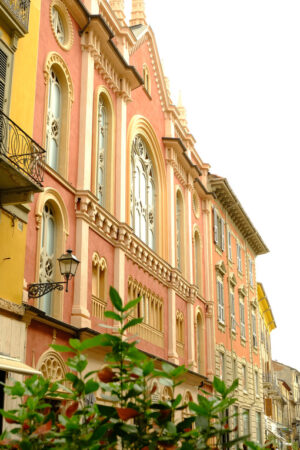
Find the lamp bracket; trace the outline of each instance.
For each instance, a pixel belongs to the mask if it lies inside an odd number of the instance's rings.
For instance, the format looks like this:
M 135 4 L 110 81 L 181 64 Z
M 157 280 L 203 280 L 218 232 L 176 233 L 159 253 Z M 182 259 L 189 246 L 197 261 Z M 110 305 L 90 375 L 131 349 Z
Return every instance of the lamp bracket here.
M 62 291 L 64 287 L 64 284 L 67 284 L 67 281 L 63 282 L 56 282 L 40 283 L 30 284 L 28 287 L 28 294 L 29 298 L 39 298 L 52 291 L 56 289 Z

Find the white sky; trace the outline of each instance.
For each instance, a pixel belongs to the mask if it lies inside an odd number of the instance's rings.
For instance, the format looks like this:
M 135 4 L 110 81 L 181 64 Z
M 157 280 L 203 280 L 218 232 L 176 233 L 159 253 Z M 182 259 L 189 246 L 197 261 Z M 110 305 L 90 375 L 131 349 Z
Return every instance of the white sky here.
M 299 165 L 300 135 L 300 0 L 145 0 L 147 21 L 154 31 L 166 75 L 170 79 L 173 102 L 177 103 L 178 91 L 182 91 L 183 104 L 186 108 L 189 127 L 197 142 L 196 147 L 203 161 L 211 164 L 211 172 L 226 177 L 257 230 L 270 250 L 269 254 L 257 257 L 257 280 L 263 283 L 278 327 L 272 333 L 272 352 L 273 358 L 300 370 L 300 313 L 298 281 L 300 277 Z M 125 0 L 127 8 L 132 1 Z

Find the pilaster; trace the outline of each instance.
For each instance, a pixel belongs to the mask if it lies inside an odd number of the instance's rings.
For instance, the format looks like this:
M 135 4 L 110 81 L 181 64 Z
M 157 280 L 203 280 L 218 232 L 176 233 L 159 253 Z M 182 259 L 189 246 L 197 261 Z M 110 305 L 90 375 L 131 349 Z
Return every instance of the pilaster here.
M 179 364 L 178 355 L 176 349 L 176 295 L 175 291 L 170 287 L 168 290 L 168 360 L 175 364 Z
M 194 299 L 190 299 L 192 300 L 187 303 L 187 324 L 188 328 L 187 332 L 188 342 L 187 341 L 188 347 L 188 365 L 190 369 L 196 371 L 197 369 L 197 363 L 195 359 L 195 338 L 194 331 L 195 333 L 194 318 Z
M 89 225 L 87 221 L 80 217 L 76 217 L 76 254 L 81 263 L 78 267 L 76 275 L 74 278 L 74 298 L 71 319 L 71 324 L 79 328 L 91 327 L 90 314 L 87 307 L 88 293 L 88 278 L 89 256 L 88 252 L 89 232 Z
M 77 188 L 83 190 L 90 190 L 91 186 L 91 172 L 92 150 L 92 140 L 93 106 L 94 74 L 94 60 L 92 55 L 89 50 L 89 46 L 83 42 L 85 39 L 85 33 L 82 37 L 82 69 L 81 74 L 80 117 L 78 163 Z
M 127 111 L 127 100 L 125 96 L 117 95 L 116 117 L 119 119 L 116 122 L 116 155 L 115 162 L 116 160 L 115 177 L 116 186 L 115 193 L 116 191 L 115 202 L 115 217 L 121 222 L 126 222 L 126 206 L 127 188 L 126 184 L 127 166 L 127 157 L 126 146 L 127 138 L 126 134 L 127 128 L 126 129 Z

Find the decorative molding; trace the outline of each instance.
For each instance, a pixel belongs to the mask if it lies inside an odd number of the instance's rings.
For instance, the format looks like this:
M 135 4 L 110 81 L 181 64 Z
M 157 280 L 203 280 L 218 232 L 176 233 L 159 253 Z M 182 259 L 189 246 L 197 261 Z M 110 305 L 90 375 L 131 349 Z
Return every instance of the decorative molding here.
M 10 301 L 0 298 L 0 310 L 2 310 L 21 316 L 23 316 L 25 312 L 25 309 L 23 305 L 16 304 Z
M 88 191 L 78 191 L 75 199 L 76 205 L 76 217 L 81 218 L 86 221 L 93 230 L 103 238 L 109 242 L 115 247 L 122 248 L 127 257 L 165 286 L 173 289 L 187 302 L 193 302 L 197 296 L 198 288 L 187 281 L 176 268 L 172 268 L 167 262 L 160 257 L 137 237 L 130 226 L 125 223 L 121 223 L 105 209 L 100 206 L 96 197 Z
M 220 260 L 220 261 L 216 263 L 215 267 L 218 272 L 223 276 L 226 274 L 226 268 L 225 264 L 223 260 Z
M 232 286 L 236 286 L 237 282 L 235 275 L 233 272 L 230 272 L 229 277 L 228 276 L 229 281 Z
M 72 81 L 70 73 L 68 68 L 65 62 L 61 56 L 58 53 L 54 52 L 50 52 L 47 56 L 44 67 L 44 79 L 45 85 L 48 85 L 49 80 L 50 72 L 52 65 L 58 65 L 63 72 L 67 83 L 68 91 L 68 99 L 69 97 L 72 104 L 74 101 L 74 90 Z
M 119 73 L 115 70 L 115 66 L 104 53 L 101 43 L 100 38 L 94 33 L 92 31 L 83 34 L 81 38 L 81 50 L 90 53 L 94 60 L 94 64 L 95 68 L 102 77 L 106 83 L 109 88 L 115 93 L 126 101 L 131 101 L 131 90 L 129 81 L 125 78 Z
M 72 23 L 70 16 L 66 7 L 64 3 L 60 0 L 52 0 L 50 6 L 50 21 L 52 30 L 55 37 L 56 41 L 61 48 L 65 50 L 70 50 L 73 44 L 74 39 L 74 35 Z M 66 34 L 64 43 L 61 43 L 58 38 L 56 32 L 54 28 L 53 17 L 52 10 L 54 6 L 60 14 L 65 30 Z

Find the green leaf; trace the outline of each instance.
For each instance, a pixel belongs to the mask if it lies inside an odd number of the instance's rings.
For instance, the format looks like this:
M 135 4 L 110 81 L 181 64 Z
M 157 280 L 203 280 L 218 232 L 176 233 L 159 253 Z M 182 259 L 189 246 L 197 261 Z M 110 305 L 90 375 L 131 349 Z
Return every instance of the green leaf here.
M 67 346 L 63 345 L 52 344 L 50 347 L 51 347 L 55 350 L 59 352 L 74 352 L 73 349 Z
M 86 339 L 85 341 L 81 342 L 81 349 L 79 350 L 84 350 L 97 347 L 99 346 L 103 346 L 112 345 L 112 336 L 109 336 L 111 335 L 104 333 L 106 334 L 97 334 L 99 335 L 92 337 L 94 338 Z
M 154 364 L 152 360 L 150 360 L 146 362 L 143 367 L 143 374 L 145 377 L 149 375 L 149 374 L 153 372 L 154 366 Z
M 125 311 L 129 311 L 128 310 L 133 308 L 140 302 L 141 298 L 142 297 L 139 297 L 135 299 L 130 301 L 125 305 L 123 310 Z
M 122 330 L 123 332 L 127 329 L 143 322 L 143 318 L 136 318 L 132 319 L 123 326 Z
M 85 394 L 89 394 L 89 393 L 97 391 L 99 387 L 99 383 L 95 382 L 94 380 L 90 379 L 90 381 L 89 379 L 85 385 Z
M 73 373 L 72 372 L 68 372 L 65 377 L 67 380 L 72 382 L 73 383 L 78 380 L 78 377 Z
M 232 384 L 227 390 L 227 394 L 231 393 L 233 391 L 238 387 L 239 381 L 238 379 L 235 379 Z
M 116 410 L 114 407 L 104 405 L 100 404 L 97 404 L 97 407 L 101 415 L 105 417 L 118 417 Z
M 122 321 L 122 317 L 118 314 L 112 311 L 105 311 L 104 314 L 105 317 L 110 318 L 116 320 L 120 322 Z
M 173 400 L 172 407 L 175 408 L 180 404 L 180 403 L 182 399 L 182 395 L 180 394 L 179 393 L 174 401 Z
M 146 357 L 147 356 L 135 347 L 130 347 L 127 352 L 127 356 L 133 361 L 137 362 L 145 360 Z
M 119 295 L 119 294 L 116 289 L 111 286 L 109 292 L 111 301 L 113 305 L 118 311 L 123 312 L 123 306 L 122 301 Z
M 166 426 L 167 429 L 170 434 L 176 434 L 177 430 L 177 429 L 174 423 L 169 421 Z
M 25 389 L 25 388 L 21 382 L 17 381 L 11 389 L 11 395 L 22 396 L 24 395 Z
M 81 341 L 78 339 L 71 339 L 73 338 L 69 339 L 69 343 L 72 348 L 77 350 L 81 350 Z
M 173 368 L 172 372 L 171 373 L 172 377 L 178 377 L 187 372 L 187 369 L 183 366 L 178 366 L 180 367 Z
M 222 395 L 225 395 L 226 393 L 226 386 L 224 382 L 225 381 L 220 380 L 219 378 L 215 376 L 213 382 L 213 386 L 216 391 Z

